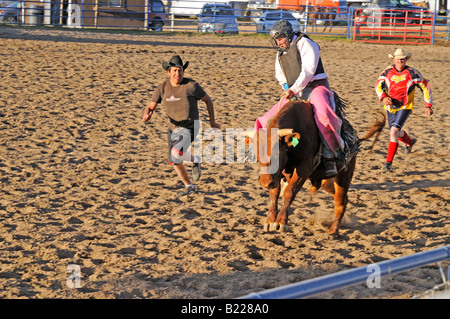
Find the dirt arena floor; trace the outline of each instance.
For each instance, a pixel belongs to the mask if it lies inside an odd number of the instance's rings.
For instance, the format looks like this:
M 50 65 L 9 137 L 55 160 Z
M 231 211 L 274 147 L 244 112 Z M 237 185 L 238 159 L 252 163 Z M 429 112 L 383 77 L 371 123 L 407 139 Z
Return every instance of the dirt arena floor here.
M 142 123 L 142 113 L 157 85 L 167 77 L 160 64 L 176 53 L 190 63 L 185 75 L 198 81 L 214 100 L 217 121 L 224 132 L 228 128 L 251 128 L 255 119 L 277 102 L 281 90 L 274 77 L 275 52 L 266 38 L 243 36 L 227 37 L 161 34 L 119 34 L 73 31 L 26 29 L 2 27 L 0 31 L 1 80 L 0 85 L 0 298 L 234 298 L 254 292 L 440 247 L 450 243 L 450 150 L 448 137 L 450 133 L 449 47 L 417 45 L 404 47 L 414 55 L 408 64 L 422 72 L 432 87 L 436 114 L 430 119 L 425 116 L 422 94 L 416 89 L 416 106 L 404 129 L 419 140 L 408 157 L 399 148 L 391 174 L 381 171 L 389 139 L 386 127 L 372 151 L 365 143 L 359 155 L 340 239 L 331 239 L 326 232 L 333 215 L 332 196 L 321 190 L 315 197 L 303 188 L 291 208 L 290 231 L 286 233 L 264 233 L 262 227 L 268 207 L 268 193 L 259 186 L 257 164 L 233 163 L 204 163 L 202 179 L 197 183 L 199 192 L 188 200 L 179 200 L 176 195 L 182 186 L 171 166 L 167 164 L 166 114 L 160 106 L 149 124 Z M 398 46 L 317 40 L 332 87 L 349 103 L 348 118 L 362 137 L 374 119 L 374 112 L 382 109 L 373 89 L 377 77 L 390 62 L 387 56 Z M 371 288 L 362 284 L 321 294 L 314 298 L 410 298 L 442 282 L 436 264 L 381 279 L 381 288 Z M 71 269 L 80 269 L 80 288 L 70 287 Z M 205 105 L 199 103 L 205 130 L 209 128 Z

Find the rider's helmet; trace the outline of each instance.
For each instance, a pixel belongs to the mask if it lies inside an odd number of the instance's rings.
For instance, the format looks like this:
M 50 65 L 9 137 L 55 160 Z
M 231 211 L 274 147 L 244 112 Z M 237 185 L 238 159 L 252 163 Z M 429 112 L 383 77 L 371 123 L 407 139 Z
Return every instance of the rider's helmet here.
M 282 38 L 286 38 L 289 44 L 292 41 L 294 34 L 293 28 L 291 23 L 288 21 L 283 19 L 278 21 L 274 23 L 270 32 L 270 39 L 272 44 L 276 49 L 280 51 L 284 51 L 285 49 L 284 50 L 280 48 L 277 44 L 276 39 Z

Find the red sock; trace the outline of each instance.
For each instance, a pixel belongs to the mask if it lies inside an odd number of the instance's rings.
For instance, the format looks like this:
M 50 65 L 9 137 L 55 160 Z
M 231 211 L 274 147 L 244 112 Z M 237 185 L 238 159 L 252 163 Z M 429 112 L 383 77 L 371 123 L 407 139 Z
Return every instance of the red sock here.
M 404 136 L 400 138 L 399 136 L 399 140 L 408 145 L 411 145 L 412 141 L 408 134 L 407 135 L 406 131 L 404 131 Z
M 393 159 L 395 155 L 399 144 L 394 142 L 391 142 L 390 140 L 387 153 L 386 162 L 388 162 L 392 163 Z

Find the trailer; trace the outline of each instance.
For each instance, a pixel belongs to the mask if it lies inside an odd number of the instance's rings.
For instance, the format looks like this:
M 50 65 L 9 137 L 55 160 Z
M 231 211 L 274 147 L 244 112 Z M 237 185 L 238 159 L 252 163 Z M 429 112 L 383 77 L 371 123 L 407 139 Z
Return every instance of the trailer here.
M 339 7 L 347 7 L 347 0 L 261 0 L 249 4 L 248 7 L 247 16 L 251 16 L 256 23 L 263 11 L 272 10 L 284 10 L 291 11 L 296 19 L 301 21 L 306 19 L 306 15 L 309 7 L 316 7 L 320 6 L 336 8 L 336 12 L 339 12 Z M 367 0 L 360 0 L 365 1 Z
M 250 0 L 233 0 L 229 1 L 223 0 L 173 0 L 168 2 L 168 10 L 171 15 L 178 16 L 196 16 L 201 13 L 204 4 L 217 3 L 225 3 L 230 5 L 234 9 L 236 17 L 244 16 L 247 9 L 248 4 Z
M 347 4 L 347 0 L 277 0 L 280 8 L 288 10 L 302 10 L 302 8 L 304 8 L 308 6 L 317 6 L 332 7 L 336 8 L 346 6 Z

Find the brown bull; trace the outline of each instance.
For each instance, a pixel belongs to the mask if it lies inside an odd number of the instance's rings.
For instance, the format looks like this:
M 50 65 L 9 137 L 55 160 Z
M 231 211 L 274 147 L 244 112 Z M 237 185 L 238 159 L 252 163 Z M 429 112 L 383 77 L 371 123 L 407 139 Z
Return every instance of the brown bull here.
M 320 139 L 311 104 L 305 101 L 291 101 L 268 123 L 267 130 L 256 132 L 253 136 L 255 151 L 261 169 L 259 182 L 262 187 L 270 191 L 270 206 L 264 227 L 264 231 L 287 231 L 288 211 L 296 195 L 306 181 L 310 178 L 313 194 L 321 187 L 333 195 L 335 208 L 334 220 L 329 230 L 330 235 L 338 236 L 339 229 L 348 201 L 347 193 L 353 177 L 358 149 L 349 155 L 346 161 L 338 161 L 338 175 L 326 179 L 323 163 L 319 164 L 317 155 L 320 149 Z M 358 143 L 380 133 L 385 124 L 386 117 L 382 113 L 382 119 L 378 119 L 364 138 L 355 137 Z M 283 203 L 281 208 L 278 212 L 278 201 L 281 190 L 281 179 L 286 180 L 287 184 L 282 195 Z M 271 132 L 278 132 L 277 136 L 272 136 Z

